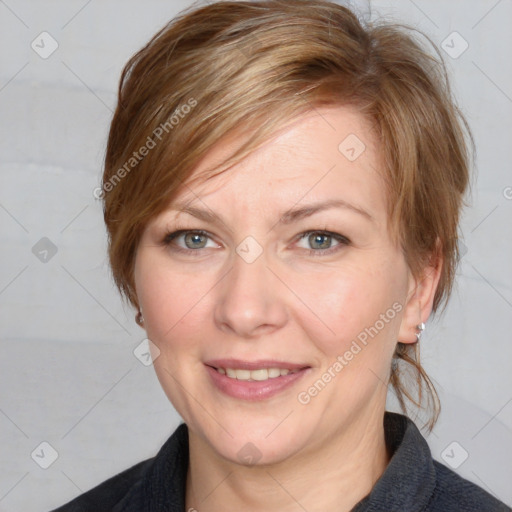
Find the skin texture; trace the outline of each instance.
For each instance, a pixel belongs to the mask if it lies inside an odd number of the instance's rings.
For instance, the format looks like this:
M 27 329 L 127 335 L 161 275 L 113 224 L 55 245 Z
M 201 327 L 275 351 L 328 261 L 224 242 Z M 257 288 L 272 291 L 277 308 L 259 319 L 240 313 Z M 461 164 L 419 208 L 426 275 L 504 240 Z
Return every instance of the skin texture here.
M 217 510 L 347 511 L 368 493 L 389 462 L 382 425 L 391 360 L 397 341 L 415 343 L 416 326 L 430 315 L 441 264 L 427 268 L 421 280 L 412 277 L 400 248 L 394 244 L 388 232 L 385 186 L 379 171 L 378 147 L 370 123 L 352 107 L 321 108 L 301 116 L 225 174 L 185 187 L 176 201 L 218 213 L 224 222 L 211 223 L 168 210 L 152 221 L 143 234 L 135 261 L 135 283 L 148 337 L 160 351 L 153 364 L 165 393 L 190 429 L 190 462 L 187 483 L 187 506 L 202 512 Z M 270 399 L 253 402 L 228 397 L 214 387 L 203 363 L 211 359 L 232 357 L 251 361 L 271 358 L 312 366 L 298 383 Z M 298 394 L 308 390 L 348 349 L 362 331 L 376 323 L 384 314 L 388 320 L 358 353 L 306 404 L 298 401 Z M 287 225 L 279 221 L 284 212 L 311 203 L 340 198 L 371 215 L 371 219 L 348 208 L 330 208 Z M 194 170 L 196 174 L 221 161 L 233 148 L 237 138 L 218 144 Z M 360 156 L 351 162 L 338 148 L 349 134 L 354 134 L 367 146 Z M 236 252 L 237 247 L 250 235 L 263 251 L 251 264 Z M 237 453 L 250 441 L 262 457 L 252 466 L 240 461 Z M 204 230 L 209 236 L 181 235 L 166 246 L 165 235 L 177 229 Z M 350 239 L 345 244 L 332 237 L 299 236 L 308 231 L 329 231 Z M 188 248 L 188 253 L 175 252 L 175 247 Z M 395 314 L 386 313 L 395 303 Z M 250 244 L 252 255 L 258 246 Z

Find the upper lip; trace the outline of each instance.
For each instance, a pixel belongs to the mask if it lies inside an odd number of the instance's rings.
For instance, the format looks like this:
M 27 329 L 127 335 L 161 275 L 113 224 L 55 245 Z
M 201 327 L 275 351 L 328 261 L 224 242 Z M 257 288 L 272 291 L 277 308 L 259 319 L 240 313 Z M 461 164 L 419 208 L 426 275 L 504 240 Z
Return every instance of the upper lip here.
M 310 366 L 306 364 L 287 362 L 273 359 L 269 359 L 252 361 L 246 361 L 238 359 L 216 359 L 214 360 L 210 360 L 205 362 L 206 365 L 216 368 L 223 368 L 253 370 L 267 368 L 265 369 L 275 368 L 293 370 L 307 368 Z

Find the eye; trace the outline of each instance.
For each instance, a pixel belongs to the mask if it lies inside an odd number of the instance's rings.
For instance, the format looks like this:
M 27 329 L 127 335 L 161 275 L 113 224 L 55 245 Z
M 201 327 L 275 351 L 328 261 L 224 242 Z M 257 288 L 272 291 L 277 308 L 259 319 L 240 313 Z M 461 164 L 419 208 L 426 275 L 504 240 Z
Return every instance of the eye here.
M 166 234 L 163 240 L 163 244 L 167 246 L 174 252 L 180 252 L 189 255 L 199 256 L 201 253 L 200 249 L 218 248 L 218 245 L 208 247 L 207 244 L 211 238 L 210 234 L 202 230 L 191 230 L 181 229 Z M 298 238 L 299 241 L 306 239 L 312 249 L 305 248 L 311 256 L 321 256 L 333 253 L 350 244 L 350 240 L 346 237 L 340 234 L 318 229 L 317 231 L 308 231 L 300 234 Z M 334 240 L 337 244 L 332 246 Z M 176 243 L 181 240 L 181 244 Z
M 337 233 L 326 231 L 309 231 L 301 234 L 299 240 L 307 239 L 308 244 L 314 249 L 307 249 L 310 255 L 315 256 L 320 256 L 333 253 L 341 249 L 345 246 L 350 244 L 350 240 L 346 237 Z M 333 248 L 332 244 L 334 239 L 337 243 Z
M 206 245 L 208 239 L 210 239 L 210 235 L 206 232 L 201 230 L 178 230 L 166 234 L 163 241 L 164 244 L 169 246 L 172 251 L 181 252 L 190 254 L 195 253 L 199 254 L 199 249 L 209 248 Z M 180 246 L 176 244 L 176 240 L 183 240 L 184 246 Z

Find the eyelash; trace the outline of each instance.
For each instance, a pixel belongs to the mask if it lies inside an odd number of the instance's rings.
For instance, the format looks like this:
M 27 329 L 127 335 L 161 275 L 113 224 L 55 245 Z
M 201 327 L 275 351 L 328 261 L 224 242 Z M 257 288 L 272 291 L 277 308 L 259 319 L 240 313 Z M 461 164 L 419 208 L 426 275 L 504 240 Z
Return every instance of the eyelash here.
M 325 230 L 312 230 L 301 233 L 295 240 L 298 241 L 308 237 L 312 234 L 317 234 L 331 237 L 340 243 L 340 244 L 328 249 L 321 249 L 317 250 L 311 249 L 306 249 L 310 256 L 325 256 L 336 252 L 342 248 L 342 247 L 350 244 L 350 240 L 345 236 Z M 208 232 L 202 230 L 180 229 L 175 231 L 166 233 L 163 240 L 163 244 L 170 247 L 173 240 L 184 234 L 188 234 L 190 233 L 211 238 Z M 185 253 L 188 255 L 195 253 L 194 256 L 199 256 L 201 251 L 192 249 L 186 249 L 176 246 L 170 250 L 181 253 Z

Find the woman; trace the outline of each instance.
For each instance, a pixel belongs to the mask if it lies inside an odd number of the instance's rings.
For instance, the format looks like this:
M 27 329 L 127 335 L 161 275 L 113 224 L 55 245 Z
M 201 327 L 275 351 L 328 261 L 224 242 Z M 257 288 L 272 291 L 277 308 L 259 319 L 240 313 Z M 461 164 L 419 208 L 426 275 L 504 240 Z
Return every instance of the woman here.
M 430 428 L 440 412 L 435 391 L 419 362 L 418 347 L 426 322 L 448 299 L 456 268 L 458 219 L 469 177 L 468 129 L 451 97 L 443 66 L 400 28 L 385 24 L 364 27 L 350 10 L 328 1 L 270 0 L 258 2 L 219 2 L 189 11 L 171 22 L 128 62 L 122 74 L 118 106 L 110 129 L 101 197 L 109 236 L 109 255 L 116 285 L 137 311 L 136 320 L 146 330 L 157 376 L 169 399 L 184 421 L 152 460 L 142 461 L 57 510 L 62 511 L 207 511 L 234 510 L 267 511 L 502 511 L 510 509 L 483 490 L 433 460 L 425 440 L 407 416 L 385 412 L 387 388 L 391 384 L 405 412 L 407 399 L 431 407 Z M 404 379 L 412 369 L 416 374 L 416 391 Z

